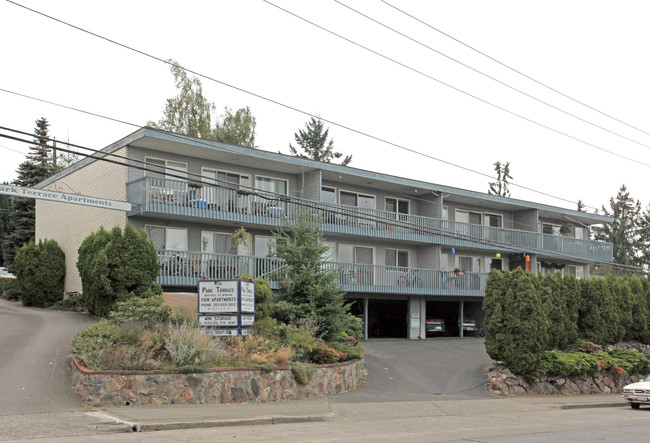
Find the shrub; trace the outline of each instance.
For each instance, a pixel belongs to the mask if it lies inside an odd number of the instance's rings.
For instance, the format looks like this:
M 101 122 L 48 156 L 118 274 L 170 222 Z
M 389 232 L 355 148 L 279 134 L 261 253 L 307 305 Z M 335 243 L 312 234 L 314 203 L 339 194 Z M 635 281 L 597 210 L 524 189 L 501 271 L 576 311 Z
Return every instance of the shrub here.
M 90 369 L 97 370 L 108 369 L 101 366 L 103 354 L 106 349 L 115 345 L 118 326 L 113 322 L 106 320 L 101 320 L 100 322 L 86 329 L 75 336 L 72 342 L 72 348 L 73 352 L 80 364 L 84 365 Z
M 600 367 L 598 363 L 599 359 L 594 355 L 579 352 L 561 353 L 554 351 L 545 351 L 541 361 L 540 370 L 538 375 L 561 376 L 562 377 L 583 375 L 584 374 L 591 374 L 599 371 Z
M 485 325 L 488 331 L 485 341 L 486 349 L 491 358 L 503 361 L 506 366 L 514 373 L 526 375 L 534 373 L 539 370 L 542 355 L 546 348 L 548 342 L 547 333 L 547 320 L 537 286 L 533 275 L 518 268 L 512 272 L 502 273 L 498 271 L 492 271 L 487 283 L 483 306 L 486 314 Z
M 157 287 L 143 294 L 143 297 L 138 297 L 132 296 L 123 301 L 119 301 L 115 303 L 113 311 L 109 313 L 109 318 L 119 323 L 123 323 L 137 321 L 147 325 L 153 325 L 159 323 L 167 323 L 172 319 L 173 313 L 171 307 L 163 305 L 164 300 L 162 296 L 162 291 L 158 285 Z
M 330 346 L 346 354 L 348 359 L 359 359 L 363 357 L 363 348 L 358 345 L 349 344 L 337 342 L 328 343 Z
M 85 305 L 83 298 L 81 294 L 73 294 L 64 299 L 57 302 L 50 306 L 49 309 L 53 310 L 70 311 L 83 312 L 86 310 Z
M 190 365 L 206 367 L 210 364 L 218 361 L 224 354 L 224 349 L 219 340 L 203 334 L 197 327 L 185 323 L 170 329 L 169 336 L 165 339 L 166 347 L 170 355 L 172 364 L 178 367 L 181 367 Z
M 0 298 L 8 300 L 19 300 L 20 296 L 20 292 L 18 286 L 18 282 L 16 278 L 0 278 Z
M 330 364 L 339 362 L 344 361 L 348 359 L 348 355 L 344 352 L 332 346 L 325 343 L 318 343 L 310 353 L 310 360 L 315 363 L 320 364 Z
M 16 255 L 14 263 L 14 272 L 17 278 L 21 301 L 25 306 L 46 307 L 51 305 L 58 301 L 63 299 L 63 293 L 65 273 L 65 255 L 55 240 L 40 240 L 37 244 L 32 241 L 21 248 Z
M 650 360 L 644 353 L 632 350 L 618 349 L 612 351 L 610 354 L 617 366 L 622 367 L 627 373 L 647 373 L 650 368 Z
M 308 384 L 311 380 L 313 376 L 314 371 L 312 365 L 307 363 L 301 362 L 291 362 L 290 364 L 295 380 L 299 383 L 304 385 Z
M 153 283 L 159 272 L 159 265 L 157 261 L 157 254 L 153 245 L 146 237 L 145 232 L 136 230 L 128 223 L 123 231 L 117 226 L 108 234 L 103 228 L 87 237 L 79 248 L 79 259 L 77 264 L 82 282 L 83 294 L 89 312 L 104 317 L 108 315 L 116 301 L 124 300 L 132 296 L 141 297 L 152 287 Z

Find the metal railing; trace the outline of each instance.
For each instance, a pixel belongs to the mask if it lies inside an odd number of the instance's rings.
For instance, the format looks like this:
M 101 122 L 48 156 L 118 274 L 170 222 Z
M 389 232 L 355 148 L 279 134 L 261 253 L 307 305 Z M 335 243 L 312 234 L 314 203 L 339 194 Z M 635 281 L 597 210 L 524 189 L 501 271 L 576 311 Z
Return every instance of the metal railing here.
M 611 261 L 613 257 L 612 243 L 599 242 L 568 237 L 543 234 L 536 232 L 493 227 L 433 218 L 410 214 L 404 214 L 337 204 L 326 204 L 318 202 L 300 203 L 270 196 L 266 198 L 243 189 L 196 184 L 180 180 L 145 177 L 127 184 L 127 195 L 134 208 L 129 215 L 151 212 L 275 226 L 283 225 L 285 219 L 294 221 L 301 212 L 306 211 L 320 222 L 323 231 L 391 239 L 424 242 L 440 242 L 444 236 L 457 235 L 457 240 L 448 240 L 445 244 L 460 244 L 465 246 L 482 247 L 480 242 L 488 242 L 489 249 L 514 247 L 530 252 L 539 251 L 601 261 Z
M 428 269 L 375 265 L 327 262 L 325 265 L 327 269 L 335 270 L 339 275 L 339 284 L 344 292 L 355 292 L 433 295 L 437 294 L 462 295 L 483 295 L 488 274 L 484 273 L 464 273 L 460 276 L 453 272 Z M 168 286 L 196 286 L 201 279 L 233 279 L 244 274 L 249 274 L 256 278 L 263 277 L 267 279 L 276 272 L 282 273 L 283 263 L 282 259 L 267 257 L 259 257 L 167 250 L 158 250 L 158 258 L 161 268 L 157 283 Z

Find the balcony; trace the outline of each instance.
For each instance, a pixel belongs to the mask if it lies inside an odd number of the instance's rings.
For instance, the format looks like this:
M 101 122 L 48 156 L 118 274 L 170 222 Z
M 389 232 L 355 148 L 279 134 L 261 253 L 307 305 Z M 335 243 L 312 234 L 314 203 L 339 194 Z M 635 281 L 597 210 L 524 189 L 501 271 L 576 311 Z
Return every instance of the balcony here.
M 408 214 L 307 201 L 300 203 L 279 198 L 271 199 L 243 190 L 194 184 L 179 180 L 145 177 L 127 184 L 127 195 L 134 208 L 128 215 L 151 214 L 228 221 L 272 227 L 281 226 L 285 219 L 292 220 L 301 212 L 306 210 L 322 221 L 321 228 L 325 233 L 336 233 L 419 243 L 431 243 L 491 250 L 516 251 L 601 261 L 613 261 L 613 244 L 545 234 L 528 231 L 491 227 Z
M 459 276 L 453 272 L 416 268 L 407 268 L 388 266 L 341 263 L 326 263 L 327 268 L 336 270 L 339 274 L 339 281 L 342 291 L 352 293 L 356 292 L 380 294 L 401 294 L 473 296 L 483 296 L 488 275 L 484 273 L 465 273 Z M 224 254 L 211 254 L 195 252 L 164 250 L 158 250 L 158 258 L 161 268 L 157 283 L 167 286 L 195 287 L 201 279 L 232 279 L 243 274 L 250 274 L 257 278 L 268 278 L 277 271 L 282 272 L 283 261 L 276 258 L 243 256 Z

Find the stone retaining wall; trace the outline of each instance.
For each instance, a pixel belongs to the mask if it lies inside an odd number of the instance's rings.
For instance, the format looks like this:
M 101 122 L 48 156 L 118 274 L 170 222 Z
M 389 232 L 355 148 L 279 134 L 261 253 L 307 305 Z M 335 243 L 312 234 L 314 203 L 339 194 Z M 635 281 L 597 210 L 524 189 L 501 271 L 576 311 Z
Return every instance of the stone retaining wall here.
M 186 404 L 227 403 L 253 401 L 259 402 L 302 399 L 317 395 L 336 394 L 355 390 L 365 382 L 367 375 L 365 360 L 361 359 L 334 365 L 314 365 L 314 372 L 311 382 L 305 385 L 296 383 L 290 367 L 282 367 L 268 373 L 258 368 L 225 368 L 211 369 L 204 373 L 192 374 L 183 374 L 171 371 L 92 371 L 81 367 L 73 357 L 71 364 L 73 390 L 80 394 L 85 405 L 91 407 L 112 405 L 155 404 Z
M 529 382 L 520 376 L 515 375 L 502 364 L 495 362 L 487 371 L 488 384 L 487 389 L 491 394 L 506 396 L 535 395 L 554 395 L 599 394 L 612 394 L 621 393 L 622 386 L 642 380 L 646 375 L 641 374 L 613 374 L 609 372 L 599 372 L 595 374 L 569 377 L 542 377 L 540 380 Z

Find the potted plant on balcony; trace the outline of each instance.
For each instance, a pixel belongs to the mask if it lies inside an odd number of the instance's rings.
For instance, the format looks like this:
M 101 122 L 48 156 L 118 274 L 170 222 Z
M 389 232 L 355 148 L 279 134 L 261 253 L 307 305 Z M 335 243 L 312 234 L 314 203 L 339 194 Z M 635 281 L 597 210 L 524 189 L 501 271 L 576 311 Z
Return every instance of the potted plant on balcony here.
M 231 241 L 233 245 L 234 246 L 238 246 L 242 244 L 246 246 L 249 238 L 249 233 L 245 230 L 246 229 L 242 226 L 233 233 L 231 237 Z
M 454 272 L 456 276 L 460 276 L 464 275 L 464 271 L 459 267 L 456 267 L 454 270 Z

